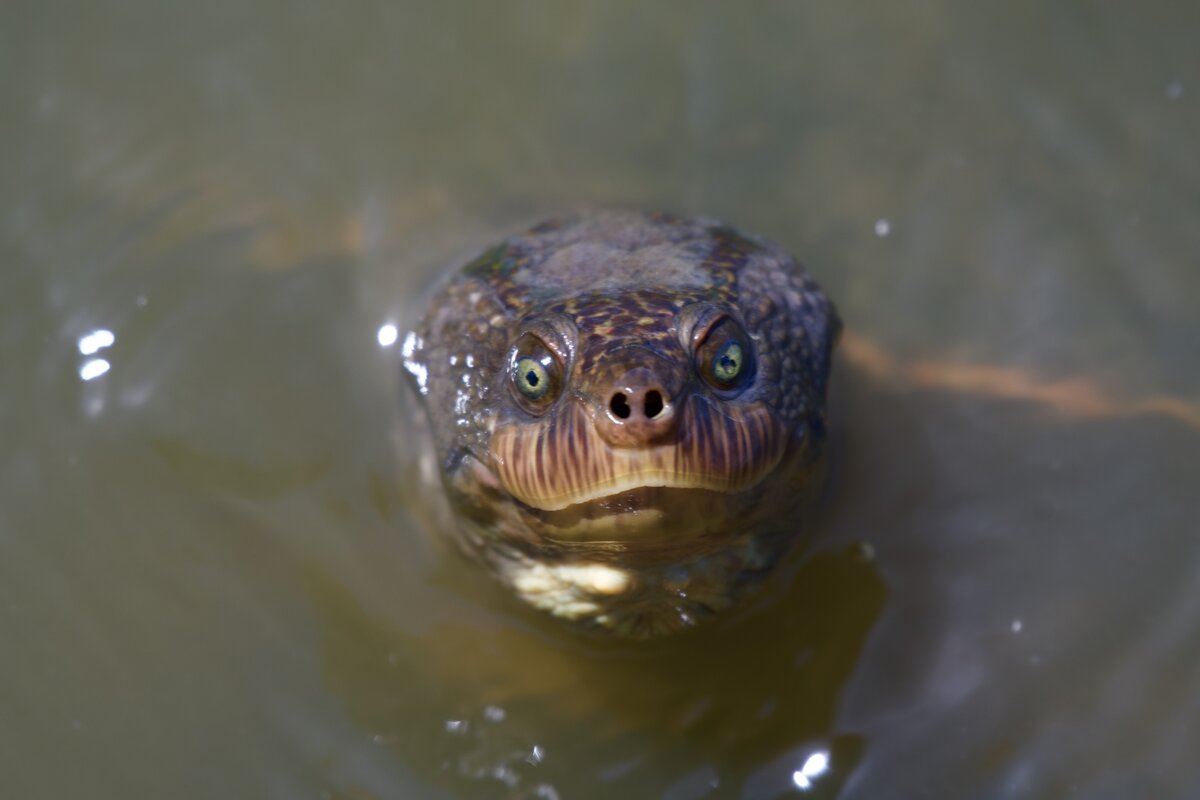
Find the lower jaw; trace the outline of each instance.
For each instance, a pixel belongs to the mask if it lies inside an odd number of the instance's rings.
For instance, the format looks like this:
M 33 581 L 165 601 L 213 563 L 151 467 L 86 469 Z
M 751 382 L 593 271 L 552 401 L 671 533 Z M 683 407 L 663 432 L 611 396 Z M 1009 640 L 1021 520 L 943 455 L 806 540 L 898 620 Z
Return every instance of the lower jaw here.
M 688 629 L 738 603 L 759 586 L 775 565 L 796 543 L 794 532 L 776 531 L 718 539 L 720 546 L 675 552 L 668 557 L 650 559 L 646 549 L 638 546 L 639 559 L 630 561 L 627 550 L 615 559 L 599 557 L 596 549 L 588 548 L 554 559 L 535 558 L 513 551 L 499 558 L 493 553 L 492 566 L 500 578 L 525 602 L 556 617 L 590 628 L 638 639 L 658 637 Z
M 625 544 L 632 550 L 648 547 L 655 549 L 669 542 L 686 547 L 689 542 L 717 535 L 743 533 L 754 513 L 758 492 L 726 493 L 706 490 L 653 487 L 643 487 L 560 510 L 547 511 L 525 506 L 522 510 L 530 526 L 547 542 L 584 546 L 588 543 Z
M 818 449 L 784 462 L 768 479 L 744 491 L 728 493 L 696 489 L 644 487 L 557 511 L 539 510 L 507 497 L 489 502 L 469 546 L 516 595 L 532 606 L 587 627 L 636 638 L 656 637 L 691 627 L 749 595 L 808 531 L 809 512 L 822 498 L 828 472 Z

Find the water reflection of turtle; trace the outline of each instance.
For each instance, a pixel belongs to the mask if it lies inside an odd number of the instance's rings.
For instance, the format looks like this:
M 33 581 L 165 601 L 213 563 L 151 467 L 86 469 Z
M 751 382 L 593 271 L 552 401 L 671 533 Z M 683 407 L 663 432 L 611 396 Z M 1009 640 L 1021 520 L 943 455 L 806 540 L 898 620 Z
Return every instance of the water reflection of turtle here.
M 847 330 L 837 346 L 838 379 L 831 404 L 838 464 L 834 495 L 805 558 L 784 559 L 756 597 L 697 630 L 647 643 L 590 635 L 519 610 L 511 595 L 458 558 L 441 559 L 419 589 L 393 580 L 394 566 L 382 564 L 379 595 L 314 565 L 312 588 L 321 620 L 324 679 L 358 727 L 392 750 L 417 777 L 463 797 L 646 796 L 778 796 L 813 757 L 827 766 L 811 796 L 831 797 L 864 764 L 888 758 L 897 741 L 922 743 L 960 718 L 935 715 L 962 702 L 963 680 L 978 677 L 1009 714 L 1016 696 L 1056 697 L 1063 685 L 1044 681 L 1045 664 L 1014 677 L 1011 658 L 1033 656 L 1035 615 L 1075 608 L 1090 620 L 1095 609 L 1089 586 L 1051 598 L 1021 580 L 1041 568 L 1041 582 L 1064 590 L 1088 580 L 1087 570 L 1059 579 L 1075 563 L 1044 559 L 1048 526 L 1019 530 L 1032 517 L 1012 512 L 1014 495 L 1037 504 L 1039 486 L 1055 500 L 1064 492 L 1050 477 L 1063 465 L 1043 463 L 1047 446 L 1071 464 L 1096 462 L 1084 474 L 1099 481 L 1112 464 L 1096 458 L 1084 432 L 1200 428 L 1195 407 L 1177 398 L 1118 399 L 1085 379 L 1040 380 L 1021 370 L 931 360 L 904 361 Z M 468 493 L 461 476 L 480 477 L 502 414 L 457 422 L 464 413 L 508 405 L 509 419 L 536 426 L 555 412 L 532 413 L 520 408 L 512 367 L 528 356 L 545 372 L 560 409 L 573 390 L 569 383 L 554 384 L 559 327 L 535 328 L 546 351 L 517 349 L 519 320 L 537 314 L 515 311 L 507 337 L 492 333 L 495 308 L 524 267 L 508 248 L 571 231 L 567 224 L 537 229 L 486 252 L 437 294 L 425 322 L 406 343 L 406 365 L 423 396 L 440 457 L 425 465 L 460 501 L 455 519 L 438 521 L 431 491 L 414 498 L 407 508 L 448 532 L 464 518 L 480 538 L 464 540 L 486 562 L 508 551 L 488 523 L 511 521 L 499 476 Z M 580 517 L 581 538 L 530 549 L 534 569 L 582 552 L 640 582 L 689 557 L 690 538 L 674 552 L 597 547 L 602 538 Z M 632 276 L 652 281 L 656 272 L 636 273 L 637 252 L 604 240 L 558 257 L 563 270 L 606 256 L 607 270 L 585 272 L 617 298 Z M 654 259 L 678 280 L 715 250 L 758 247 L 793 270 L 776 249 L 719 225 L 707 225 L 678 259 Z M 656 359 L 669 344 L 689 370 L 690 389 L 710 404 L 752 402 L 754 386 L 726 401 L 698 370 L 714 364 L 677 338 L 656 339 Z M 719 352 L 734 341 L 753 381 L 774 373 L 764 353 L 743 346 L 771 348 L 738 302 L 729 318 L 747 332 L 702 352 Z M 623 617 L 631 633 L 652 633 L 679 623 L 677 599 L 664 592 L 665 604 Z M 607 602 L 619 580 L 600 571 L 564 571 L 580 601 Z M 811 520 L 811 496 L 774 506 L 796 541 Z M 580 223 L 694 231 L 704 223 L 627 216 Z M 963 640 L 993 642 L 996 616 L 1004 634 L 988 664 L 962 666 Z M 1059 551 L 1116 546 L 1064 529 Z M 1059 666 L 1074 688 L 1095 650 L 1080 646 L 1078 659 Z M 599 336 L 635 338 L 653 324 L 638 317 Z M 999 523 L 993 540 L 963 517 L 962 506 Z M 553 283 L 544 275 L 526 287 L 530 297 L 553 295 Z M 629 420 L 650 398 L 628 387 Z M 994 749 L 987 736 L 978 739 L 990 782 Z M 1012 741 L 1022 736 L 1029 712 L 1014 715 Z M 614 371 L 599 368 L 581 375 L 592 386 Z M 419 602 L 417 621 L 397 619 L 396 609 L 409 610 Z M 1122 455 L 1138 462 L 1147 451 L 1123 446 Z M 1018 616 L 1027 623 L 1020 638 L 1007 632 Z M 864 538 L 878 546 L 879 558 L 857 543 Z M 577 343 L 562 366 L 587 349 Z
M 826 484 L 826 384 L 840 323 L 831 303 L 797 264 L 776 246 L 713 221 L 628 213 L 609 213 L 552 221 L 512 237 L 468 264 L 434 299 L 421 325 L 405 341 L 404 360 L 428 416 L 435 444 L 428 474 L 443 480 L 456 517 L 441 524 L 521 598 L 554 615 L 640 637 L 677 630 L 730 605 L 757 584 L 799 539 Z M 1167 399 L 1118 404 L 1084 383 L 1040 384 L 1015 371 L 925 363 L 900 365 L 866 341 L 847 336 L 847 354 L 870 373 L 922 385 L 1030 399 L 1082 414 L 1165 413 L 1199 425 L 1194 409 Z

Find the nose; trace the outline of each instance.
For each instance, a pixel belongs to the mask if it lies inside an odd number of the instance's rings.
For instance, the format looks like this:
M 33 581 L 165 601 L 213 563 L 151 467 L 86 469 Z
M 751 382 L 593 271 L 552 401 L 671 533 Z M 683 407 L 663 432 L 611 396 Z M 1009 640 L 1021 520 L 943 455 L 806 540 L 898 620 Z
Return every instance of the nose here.
M 615 382 L 608 396 L 606 406 L 597 419 L 598 432 L 610 444 L 629 447 L 654 443 L 674 433 L 676 421 L 676 410 L 671 396 L 653 370 L 645 367 L 638 367 L 627 372 Z

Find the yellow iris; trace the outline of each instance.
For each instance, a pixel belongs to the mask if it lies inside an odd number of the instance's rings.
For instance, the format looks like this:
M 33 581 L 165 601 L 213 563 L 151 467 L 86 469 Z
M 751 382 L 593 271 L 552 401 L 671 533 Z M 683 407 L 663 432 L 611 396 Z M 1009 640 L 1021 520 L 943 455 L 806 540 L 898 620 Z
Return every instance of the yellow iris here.
M 714 356 L 711 366 L 712 375 L 718 383 L 727 384 L 732 383 L 737 377 L 742 369 L 743 359 L 742 347 L 735 341 L 729 341 L 724 344 Z
M 550 380 L 545 367 L 533 358 L 526 356 L 518 360 L 515 369 L 515 382 L 518 389 L 524 396 L 531 400 L 538 400 L 544 397 L 550 388 Z

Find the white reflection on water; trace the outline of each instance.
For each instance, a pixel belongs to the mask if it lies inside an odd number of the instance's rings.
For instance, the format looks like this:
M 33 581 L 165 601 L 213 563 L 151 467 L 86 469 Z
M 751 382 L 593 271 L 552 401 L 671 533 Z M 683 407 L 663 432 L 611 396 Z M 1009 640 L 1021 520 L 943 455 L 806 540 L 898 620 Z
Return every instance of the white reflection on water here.
M 86 360 L 81 366 L 79 372 L 80 378 L 84 381 L 90 381 L 103 375 L 109 371 L 111 366 L 107 360 L 100 358 Z
M 115 334 L 109 329 L 99 328 L 80 337 L 77 342 L 78 351 L 85 356 L 92 356 L 100 350 L 112 346 L 115 342 Z M 89 358 L 82 363 L 79 370 L 81 381 L 90 381 L 107 373 L 111 367 L 110 362 L 102 358 Z
M 797 788 L 806 791 L 814 787 L 814 780 L 827 771 L 829 762 L 829 755 L 827 751 L 819 751 L 810 755 L 799 770 L 793 772 L 792 779 Z
M 79 338 L 78 343 L 79 352 L 83 355 L 88 356 L 92 355 L 101 349 L 112 346 L 115 341 L 115 336 L 112 331 L 105 329 L 98 329 Z
M 386 323 L 379 328 L 377 334 L 377 341 L 381 347 L 389 347 L 397 341 L 398 337 L 398 328 L 393 323 Z

